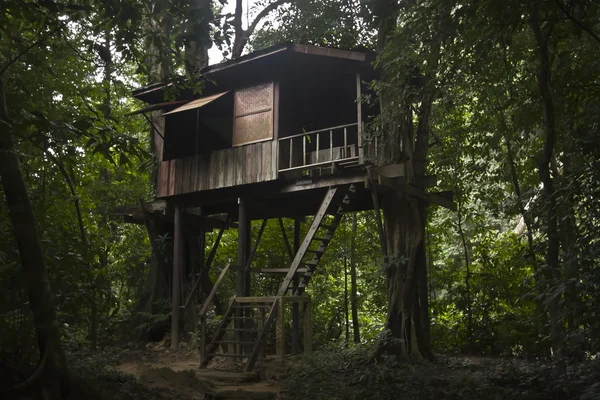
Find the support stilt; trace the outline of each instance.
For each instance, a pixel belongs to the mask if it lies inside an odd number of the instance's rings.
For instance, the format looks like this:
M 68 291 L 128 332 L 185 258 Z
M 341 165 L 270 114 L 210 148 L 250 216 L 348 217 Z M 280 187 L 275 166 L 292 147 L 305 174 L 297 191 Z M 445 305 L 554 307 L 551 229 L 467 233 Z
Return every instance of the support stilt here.
M 183 260 L 183 233 L 181 215 L 181 210 L 180 206 L 175 206 L 174 223 L 173 271 L 172 284 L 173 282 L 172 299 L 171 334 L 171 347 L 174 351 L 178 348 L 179 342 L 180 299 L 181 297 L 181 275 Z
M 236 276 L 236 297 L 244 297 L 249 287 L 247 280 L 247 274 L 245 269 L 248 253 L 249 231 L 250 221 L 248 217 L 247 202 L 244 198 L 239 198 L 238 235 L 237 267 Z M 235 353 L 242 354 L 241 342 L 244 341 L 244 332 L 241 330 L 245 328 L 244 309 L 238 308 L 235 313 L 236 319 L 234 322 L 236 337 L 235 339 L 237 343 Z
M 299 330 L 300 320 L 299 303 L 292 303 L 292 321 L 291 344 L 291 350 L 292 354 L 297 354 L 299 351 Z M 301 220 L 297 217 L 294 222 L 294 254 L 297 253 L 301 243 L 300 233 L 301 225 Z M 298 289 L 299 281 L 299 277 L 295 276 L 293 280 L 293 293 Z

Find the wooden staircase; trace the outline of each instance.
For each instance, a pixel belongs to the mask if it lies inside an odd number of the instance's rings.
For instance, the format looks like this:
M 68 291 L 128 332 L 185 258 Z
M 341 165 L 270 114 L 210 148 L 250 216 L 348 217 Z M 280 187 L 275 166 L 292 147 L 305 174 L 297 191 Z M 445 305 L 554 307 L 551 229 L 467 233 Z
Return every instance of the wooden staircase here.
M 205 355 L 199 366 L 206 367 L 211 360 L 216 356 L 223 357 L 230 357 L 238 359 L 248 359 L 246 370 L 251 370 L 256 362 L 266 335 L 267 329 L 263 329 L 268 325 L 272 325 L 274 319 L 276 315 L 277 300 L 273 301 L 265 298 L 264 301 L 257 297 L 253 304 L 239 302 L 235 297 L 231 299 L 230 304 L 226 312 L 223 316 L 215 336 L 206 349 Z M 227 353 L 217 353 L 219 346 L 233 346 L 235 351 Z M 241 340 L 228 340 L 225 336 L 227 332 L 232 332 L 234 337 Z M 247 321 L 251 324 L 241 324 L 241 327 L 235 326 L 234 321 Z M 249 346 L 252 350 L 251 353 L 244 352 Z M 255 310 L 257 315 L 253 315 Z
M 345 212 L 345 208 L 349 205 L 356 191 L 356 186 L 352 184 L 341 188 L 346 189 L 333 213 L 328 219 L 328 212 L 332 206 L 332 202 L 339 190 L 343 190 L 339 187 L 330 187 L 308 231 L 306 236 L 301 244 L 295 257 L 281 285 L 277 295 L 282 296 L 292 288 L 291 285 L 297 272 L 300 267 L 305 267 L 306 269 L 301 278 L 298 288 L 292 295 L 301 295 L 304 291 L 314 272 L 321 258 L 328 246 Z M 305 261 L 307 254 L 312 254 L 312 258 L 307 262 Z
M 214 338 L 207 347 L 201 362 L 201 367 L 206 367 L 215 356 L 231 357 L 238 359 L 247 359 L 245 371 L 251 371 L 260 355 L 267 333 L 273 325 L 277 313 L 282 311 L 282 307 L 278 307 L 281 297 L 290 294 L 294 296 L 301 296 L 304 292 L 331 240 L 356 191 L 356 186 L 352 184 L 344 186 L 329 188 L 313 221 L 293 260 L 279 289 L 276 297 L 232 298 L 229 307 L 223 316 Z M 217 353 L 218 347 L 232 344 L 236 351 L 223 354 Z M 232 332 L 237 340 L 225 340 L 226 332 Z M 300 277 L 298 286 L 294 289 L 293 283 L 295 276 Z M 251 353 L 245 352 L 244 349 L 252 349 Z

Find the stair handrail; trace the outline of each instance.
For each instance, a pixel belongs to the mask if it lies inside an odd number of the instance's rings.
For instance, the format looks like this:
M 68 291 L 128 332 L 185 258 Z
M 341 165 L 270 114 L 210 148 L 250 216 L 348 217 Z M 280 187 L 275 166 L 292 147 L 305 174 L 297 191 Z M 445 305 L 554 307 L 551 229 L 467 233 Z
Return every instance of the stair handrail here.
M 216 294 L 216 292 L 231 264 L 227 264 L 225 268 L 221 272 L 214 285 L 211 291 L 203 304 L 199 313 L 199 316 L 202 323 L 202 320 L 206 314 L 210 305 Z
M 206 324 L 205 317 L 209 307 L 213 300 L 216 294 L 216 292 L 231 264 L 229 262 L 221 272 L 214 285 L 211 291 L 203 304 L 199 313 L 200 336 L 199 341 L 200 359 L 203 360 L 206 354 Z

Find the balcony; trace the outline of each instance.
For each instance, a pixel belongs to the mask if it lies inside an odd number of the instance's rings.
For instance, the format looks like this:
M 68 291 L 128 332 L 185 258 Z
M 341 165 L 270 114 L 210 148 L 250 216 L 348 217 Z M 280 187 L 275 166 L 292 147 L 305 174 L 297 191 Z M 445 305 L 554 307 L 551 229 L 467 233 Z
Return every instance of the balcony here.
M 284 137 L 278 139 L 279 156 L 278 169 L 279 174 L 288 177 L 301 176 L 309 174 L 314 175 L 334 174 L 339 170 L 363 164 L 362 139 L 362 127 L 357 123 L 351 123 L 302 133 Z

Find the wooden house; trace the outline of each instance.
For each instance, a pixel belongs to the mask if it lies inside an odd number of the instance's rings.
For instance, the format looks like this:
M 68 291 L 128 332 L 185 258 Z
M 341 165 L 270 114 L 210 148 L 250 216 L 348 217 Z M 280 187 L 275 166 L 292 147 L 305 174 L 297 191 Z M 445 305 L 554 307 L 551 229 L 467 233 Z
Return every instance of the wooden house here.
M 287 203 L 280 200 L 298 184 L 313 188 L 327 188 L 333 177 L 359 170 L 369 159 L 363 135 L 365 119 L 377 111 L 361 104 L 358 100 L 365 91 L 365 81 L 373 80 L 372 53 L 361 52 L 294 44 L 285 44 L 252 53 L 235 60 L 208 67 L 203 72 L 207 80 L 201 96 L 183 95 L 173 102 L 165 103 L 165 88 L 161 86 L 146 88 L 134 92 L 135 97 L 150 104 L 147 109 L 162 107 L 164 120 L 160 125 L 156 155 L 160 162 L 157 186 L 157 197 L 189 206 L 202 206 L 207 214 L 222 213 L 236 215 L 238 199 L 247 193 L 265 198 L 264 211 L 253 210 L 253 218 L 311 215 L 321 201 L 310 201 L 294 196 L 295 202 L 308 205 L 305 209 L 279 210 Z M 314 184 L 327 176 L 323 184 Z M 275 208 L 269 206 L 272 198 Z

